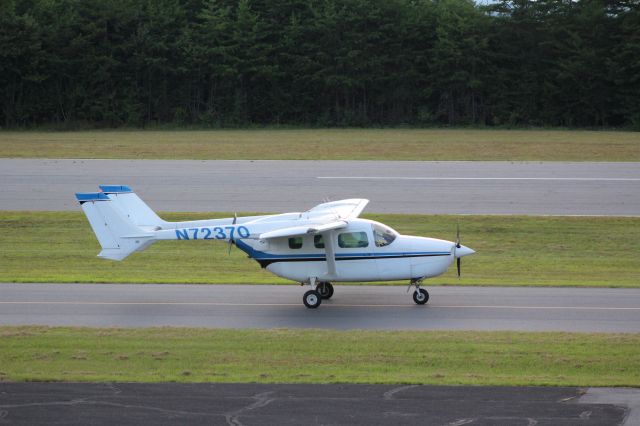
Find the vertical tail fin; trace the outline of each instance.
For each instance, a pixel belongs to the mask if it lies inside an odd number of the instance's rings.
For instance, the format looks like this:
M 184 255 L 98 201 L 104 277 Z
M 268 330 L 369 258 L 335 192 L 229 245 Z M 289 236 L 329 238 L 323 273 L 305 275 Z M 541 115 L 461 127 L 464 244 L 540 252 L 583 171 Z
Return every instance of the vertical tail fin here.
M 99 185 L 100 189 L 109 199 L 113 201 L 113 205 L 122 212 L 124 216 L 137 226 L 154 228 L 159 226 L 162 227 L 166 224 L 147 204 L 132 191 L 130 187 L 123 185 Z
M 134 252 L 144 250 L 155 241 L 153 233 L 146 232 L 128 218 L 117 208 L 109 197 L 103 193 L 77 193 L 76 196 L 102 248 L 98 256 L 104 258 L 114 260 L 122 260 Z

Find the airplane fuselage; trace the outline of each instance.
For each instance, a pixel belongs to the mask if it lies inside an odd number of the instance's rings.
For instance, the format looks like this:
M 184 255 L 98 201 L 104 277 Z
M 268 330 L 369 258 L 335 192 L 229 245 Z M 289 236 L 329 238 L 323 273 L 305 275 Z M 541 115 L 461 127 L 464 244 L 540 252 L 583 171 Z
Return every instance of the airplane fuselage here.
M 366 281 L 387 281 L 428 278 L 437 276 L 445 272 L 455 258 L 454 252 L 455 242 L 424 237 L 401 235 L 379 222 L 358 218 L 350 220 L 346 227 L 321 234 L 309 234 L 291 237 L 260 239 L 260 235 L 281 227 L 283 223 L 301 226 L 318 221 L 317 217 L 307 217 L 300 213 L 291 214 L 245 217 L 238 218 L 234 224 L 231 218 L 184 223 L 176 222 L 174 228 L 156 231 L 158 239 L 195 240 L 199 239 L 232 241 L 236 246 L 269 271 L 283 278 L 306 283 L 312 278 L 322 281 L 351 282 Z M 330 241 L 335 259 L 335 272 L 327 266 L 327 245 Z M 388 231 L 388 241 L 379 239 L 375 229 Z
M 374 226 L 385 226 L 379 223 L 363 219 L 351 220 L 347 227 L 330 233 L 336 261 L 335 272 L 329 271 L 327 267 L 326 245 L 330 242 L 324 240 L 319 244 L 317 235 L 307 235 L 289 238 L 285 237 L 266 241 L 241 239 L 236 242 L 237 246 L 263 267 L 278 276 L 300 282 L 308 282 L 310 276 L 322 281 L 347 282 L 401 280 L 434 277 L 445 272 L 454 259 L 453 251 L 454 243 L 436 239 L 401 235 L 397 234 L 392 242 L 382 247 L 375 243 Z M 354 235 L 357 239 L 356 243 L 347 239 Z

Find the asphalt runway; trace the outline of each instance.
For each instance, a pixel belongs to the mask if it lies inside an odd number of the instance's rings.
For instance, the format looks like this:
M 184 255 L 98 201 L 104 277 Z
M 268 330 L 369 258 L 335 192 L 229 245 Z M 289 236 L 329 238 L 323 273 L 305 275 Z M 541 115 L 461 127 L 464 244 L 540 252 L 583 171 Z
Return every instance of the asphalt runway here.
M 99 184 L 128 184 L 157 211 L 208 211 L 271 212 L 304 211 L 326 199 L 367 198 L 372 201 L 366 211 L 378 213 L 574 215 L 640 216 L 640 163 L 483 162 L 319 161 L 282 161 L 107 160 L 0 159 L 0 210 L 79 210 L 73 193 L 96 191 Z
M 335 285 L 335 296 L 315 310 L 304 308 L 301 297 L 308 287 L 294 286 L 104 284 L 0 284 L 0 325 L 15 325 L 152 327 L 164 326 L 238 328 L 305 328 L 415 330 L 501 330 L 591 332 L 640 332 L 640 289 L 495 287 L 427 287 L 432 297 L 426 306 L 415 305 L 405 287 Z
M 137 425 L 142 424 L 165 425 L 379 425 L 432 425 L 455 426 L 469 425 L 514 426 L 541 426 L 590 425 L 594 426 L 637 425 L 638 390 L 628 389 L 590 389 L 547 387 L 409 386 L 377 385 L 288 385 L 234 384 L 180 384 L 174 383 L 152 384 L 119 383 L 97 384 L 83 383 L 0 383 L 0 423 L 20 425 Z

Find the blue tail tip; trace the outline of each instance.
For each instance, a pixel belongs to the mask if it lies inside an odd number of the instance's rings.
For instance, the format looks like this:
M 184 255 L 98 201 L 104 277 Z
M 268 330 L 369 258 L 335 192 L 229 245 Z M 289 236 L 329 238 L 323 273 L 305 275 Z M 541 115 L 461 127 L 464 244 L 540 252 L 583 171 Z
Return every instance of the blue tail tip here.
M 81 204 L 85 202 L 92 201 L 110 201 L 109 197 L 105 194 L 101 192 L 97 192 L 95 193 L 77 193 L 75 194 L 77 199 Z
M 99 187 L 102 192 L 107 194 L 120 193 L 128 193 L 133 192 L 129 186 L 123 185 L 100 185 Z

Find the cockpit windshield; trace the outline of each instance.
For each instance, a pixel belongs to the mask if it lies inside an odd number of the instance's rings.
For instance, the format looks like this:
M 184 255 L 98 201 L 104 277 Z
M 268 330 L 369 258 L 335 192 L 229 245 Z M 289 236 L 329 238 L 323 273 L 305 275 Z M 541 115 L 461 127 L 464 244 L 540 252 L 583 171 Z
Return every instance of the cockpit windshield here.
M 376 247 L 383 247 L 388 245 L 392 243 L 397 237 L 397 233 L 392 229 L 384 225 L 375 222 L 372 226 Z

